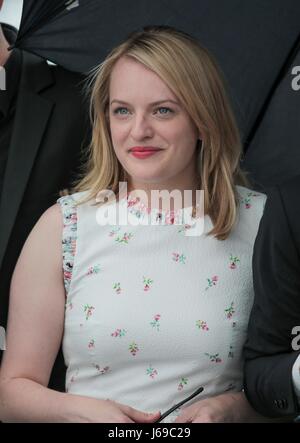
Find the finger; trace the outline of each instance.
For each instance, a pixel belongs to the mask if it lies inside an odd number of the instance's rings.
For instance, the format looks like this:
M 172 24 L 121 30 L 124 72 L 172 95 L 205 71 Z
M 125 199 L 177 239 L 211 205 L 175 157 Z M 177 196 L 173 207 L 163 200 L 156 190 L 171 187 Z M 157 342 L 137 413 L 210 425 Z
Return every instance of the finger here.
M 212 416 L 207 414 L 202 414 L 204 415 L 199 415 L 194 417 L 191 421 L 191 423 L 214 423 L 215 421 Z
M 135 421 L 133 422 L 150 422 L 154 421 L 158 419 L 160 415 L 160 411 L 158 411 L 154 413 L 148 413 L 141 411 L 138 410 L 129 406 L 123 406 L 123 412 L 129 417 Z
M 119 423 L 135 423 L 134 420 L 133 420 L 129 417 L 127 415 L 123 415 L 121 421 L 120 419 Z
M 196 418 L 192 421 L 190 422 L 192 423 L 212 423 L 214 422 L 210 419 Z
M 138 422 L 145 423 L 143 422 L 151 423 L 157 421 L 161 414 L 160 411 L 159 411 L 152 413 L 145 413 L 138 411 L 136 412 L 139 412 L 139 416 L 137 418 L 136 422 Z M 139 418 L 140 416 L 140 420 Z M 143 415 L 140 415 L 141 414 Z
M 188 423 L 192 421 L 192 419 L 191 418 L 186 416 L 182 414 L 183 415 L 179 415 L 173 423 Z

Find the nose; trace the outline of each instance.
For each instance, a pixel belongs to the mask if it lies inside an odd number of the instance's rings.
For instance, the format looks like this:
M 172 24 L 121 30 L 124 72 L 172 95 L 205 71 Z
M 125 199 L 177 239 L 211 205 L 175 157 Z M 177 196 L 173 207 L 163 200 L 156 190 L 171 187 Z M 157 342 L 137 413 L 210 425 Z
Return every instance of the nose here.
M 136 114 L 135 118 L 132 121 L 131 135 L 133 139 L 138 140 L 142 140 L 146 138 L 150 138 L 153 137 L 154 131 L 154 130 L 148 117 L 143 114 Z

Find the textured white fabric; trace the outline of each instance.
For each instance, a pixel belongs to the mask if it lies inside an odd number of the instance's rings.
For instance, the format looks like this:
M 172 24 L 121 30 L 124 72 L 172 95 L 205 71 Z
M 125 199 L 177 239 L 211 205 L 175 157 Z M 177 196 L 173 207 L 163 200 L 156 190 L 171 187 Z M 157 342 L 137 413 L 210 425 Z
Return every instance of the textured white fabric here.
M 65 281 L 67 293 L 63 350 L 67 370 L 66 387 L 69 393 L 104 399 L 108 398 L 147 412 L 164 411 L 193 393 L 198 387 L 203 386 L 204 391 L 188 403 L 183 408 L 203 398 L 223 393 L 228 390 L 237 391 L 242 389 L 242 366 L 241 351 L 245 340 L 248 320 L 253 301 L 252 269 L 251 265 L 253 246 L 266 198 L 263 194 L 238 186 L 239 203 L 237 224 L 227 240 L 221 241 L 206 235 L 213 225 L 207 215 L 204 219 L 204 234 L 200 236 L 186 236 L 186 227 L 174 224 L 125 226 L 100 226 L 97 222 L 101 208 L 85 203 L 75 207 L 74 203 L 83 197 L 83 192 L 60 198 L 65 224 L 63 237 L 64 251 Z M 123 205 L 136 217 L 145 217 L 126 198 L 118 202 L 119 208 Z M 163 421 L 173 421 L 178 410 Z
M 298 403 L 300 404 L 300 355 L 299 355 L 296 360 L 292 368 L 292 377 L 293 385 L 296 395 L 298 399 Z

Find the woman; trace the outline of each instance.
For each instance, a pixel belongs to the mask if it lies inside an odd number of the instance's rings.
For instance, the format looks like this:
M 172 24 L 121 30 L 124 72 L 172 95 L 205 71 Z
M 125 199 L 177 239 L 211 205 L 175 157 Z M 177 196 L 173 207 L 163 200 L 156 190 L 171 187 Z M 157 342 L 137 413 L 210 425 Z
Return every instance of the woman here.
M 184 399 L 201 386 L 205 389 L 190 404 L 176 410 L 169 420 L 177 422 L 244 421 L 259 419 L 247 402 L 242 391 L 242 351 L 253 294 L 251 268 L 252 249 L 265 200 L 265 195 L 251 192 L 239 167 L 241 148 L 238 132 L 217 66 L 208 52 L 189 36 L 172 28 L 152 27 L 133 34 L 113 51 L 93 74 L 91 101 L 93 128 L 90 158 L 84 175 L 72 194 L 59 199 L 57 204 L 46 211 L 29 236 L 20 257 L 13 276 L 6 352 L 1 373 L 1 398 L 0 417 L 5 421 L 155 422 L 164 410 Z M 66 393 L 59 393 L 46 388 L 50 373 L 61 339 L 67 368 Z M 152 202 L 152 190 L 173 192 L 191 190 L 191 201 L 182 208 L 173 206 L 171 212 Z M 124 208 L 132 223 L 102 223 L 110 207 L 121 212 Z M 204 190 L 204 218 L 196 211 L 197 190 Z M 197 227 L 204 220 L 204 234 L 197 235 Z M 107 202 L 101 192 L 117 197 Z M 118 190 L 120 182 L 128 187 L 124 193 Z M 189 216 L 187 224 L 182 217 L 186 212 Z

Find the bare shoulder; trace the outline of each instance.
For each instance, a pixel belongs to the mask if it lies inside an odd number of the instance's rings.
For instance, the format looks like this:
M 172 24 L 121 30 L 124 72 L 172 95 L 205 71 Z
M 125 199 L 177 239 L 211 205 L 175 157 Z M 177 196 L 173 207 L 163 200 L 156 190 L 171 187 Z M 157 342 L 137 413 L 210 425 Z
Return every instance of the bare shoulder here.
M 60 205 L 56 203 L 50 207 L 42 214 L 35 227 L 38 231 L 43 231 L 51 233 L 52 232 L 53 234 L 61 231 L 63 227 L 63 222 L 61 210 Z
M 31 234 L 38 235 L 48 235 L 52 238 L 56 236 L 61 234 L 63 227 L 63 220 L 60 205 L 57 203 L 47 209 L 41 216 L 32 230 Z
M 21 264 L 23 269 L 26 269 L 30 263 L 39 263 L 39 269 L 43 269 L 51 264 L 53 266 L 57 269 L 61 269 L 62 265 L 61 241 L 63 226 L 63 222 L 61 210 L 59 204 L 56 203 L 45 211 L 41 216 L 30 233 L 22 249 L 17 266 Z

